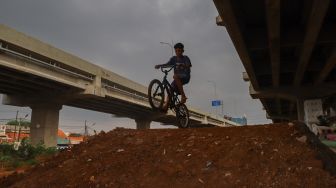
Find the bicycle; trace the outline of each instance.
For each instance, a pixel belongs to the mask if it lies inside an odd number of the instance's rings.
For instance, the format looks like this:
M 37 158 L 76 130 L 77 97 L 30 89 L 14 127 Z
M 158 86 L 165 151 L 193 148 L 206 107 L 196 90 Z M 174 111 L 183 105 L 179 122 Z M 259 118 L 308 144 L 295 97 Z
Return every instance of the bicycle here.
M 163 104 L 165 99 L 165 95 L 168 94 L 169 102 L 168 106 L 171 110 L 175 112 L 177 120 L 178 126 L 180 128 L 188 128 L 189 126 L 189 113 L 188 109 L 185 104 L 182 104 L 178 96 L 179 95 L 173 88 L 167 79 L 167 77 L 168 73 L 176 66 L 161 66 L 161 71 L 165 74 L 162 81 L 155 79 L 150 82 L 148 89 L 148 95 L 150 106 L 151 106 L 153 110 L 158 111 L 162 110 Z

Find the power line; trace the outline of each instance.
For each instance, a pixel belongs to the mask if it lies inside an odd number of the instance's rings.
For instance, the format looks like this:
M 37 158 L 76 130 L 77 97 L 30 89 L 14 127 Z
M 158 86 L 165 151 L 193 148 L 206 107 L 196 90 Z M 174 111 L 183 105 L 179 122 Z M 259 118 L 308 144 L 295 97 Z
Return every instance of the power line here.
M 82 124 L 83 120 L 70 118 L 60 118 L 61 120 L 65 120 L 75 122 L 81 122 Z
M 59 127 L 70 128 L 82 128 L 82 126 L 61 126 L 63 125 L 59 126 Z

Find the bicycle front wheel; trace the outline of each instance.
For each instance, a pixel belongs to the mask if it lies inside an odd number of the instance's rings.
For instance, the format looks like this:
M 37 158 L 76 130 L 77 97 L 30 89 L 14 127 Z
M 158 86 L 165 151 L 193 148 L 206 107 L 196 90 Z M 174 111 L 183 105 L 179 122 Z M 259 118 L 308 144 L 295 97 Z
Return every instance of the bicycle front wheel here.
M 179 129 L 180 128 L 188 128 L 189 126 L 189 113 L 188 109 L 185 104 L 179 104 L 176 108 L 176 116 Z
M 148 88 L 148 97 L 150 105 L 154 110 L 158 110 L 162 109 L 163 104 L 165 99 L 165 94 L 163 85 L 159 80 L 155 79 L 151 81 Z

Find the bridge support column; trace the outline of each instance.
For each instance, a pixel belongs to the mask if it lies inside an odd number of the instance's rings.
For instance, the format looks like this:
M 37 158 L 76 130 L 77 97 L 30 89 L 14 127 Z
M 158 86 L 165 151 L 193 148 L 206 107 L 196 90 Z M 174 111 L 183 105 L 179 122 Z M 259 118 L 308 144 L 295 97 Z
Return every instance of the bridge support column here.
M 304 100 L 300 99 L 298 99 L 297 102 L 297 109 L 298 121 L 303 122 L 304 122 Z
M 208 117 L 206 116 L 204 116 L 204 120 L 201 122 L 204 124 L 208 124 Z
M 139 129 L 150 129 L 150 126 L 151 120 L 145 119 L 135 119 L 136 124 L 136 128 Z
M 40 104 L 36 105 L 31 105 L 32 113 L 31 120 L 30 133 L 30 137 L 32 144 L 36 145 L 37 144 L 42 143 L 47 147 L 55 147 L 57 144 L 58 127 L 59 121 L 59 111 L 61 110 L 62 106 L 63 105 L 57 104 Z

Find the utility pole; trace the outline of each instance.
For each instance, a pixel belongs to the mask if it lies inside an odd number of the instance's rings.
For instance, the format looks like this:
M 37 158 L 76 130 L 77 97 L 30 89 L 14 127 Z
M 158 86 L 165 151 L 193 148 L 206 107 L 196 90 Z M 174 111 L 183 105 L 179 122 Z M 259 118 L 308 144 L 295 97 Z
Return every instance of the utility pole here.
M 15 127 L 14 132 L 14 142 L 16 139 L 16 126 L 17 128 L 16 124 L 18 123 L 18 115 L 19 111 L 17 109 L 16 116 L 16 120 L 14 126 Z
M 18 137 L 17 141 L 20 142 L 21 130 L 21 124 L 22 118 L 19 118 L 19 128 Z M 23 119 L 26 119 L 27 118 L 29 114 L 26 114 Z
M 21 118 L 19 118 L 19 129 L 17 141 L 18 141 L 19 143 L 20 139 L 21 125 Z
M 85 120 L 84 134 L 84 138 L 85 137 L 88 135 L 87 130 L 87 120 Z

